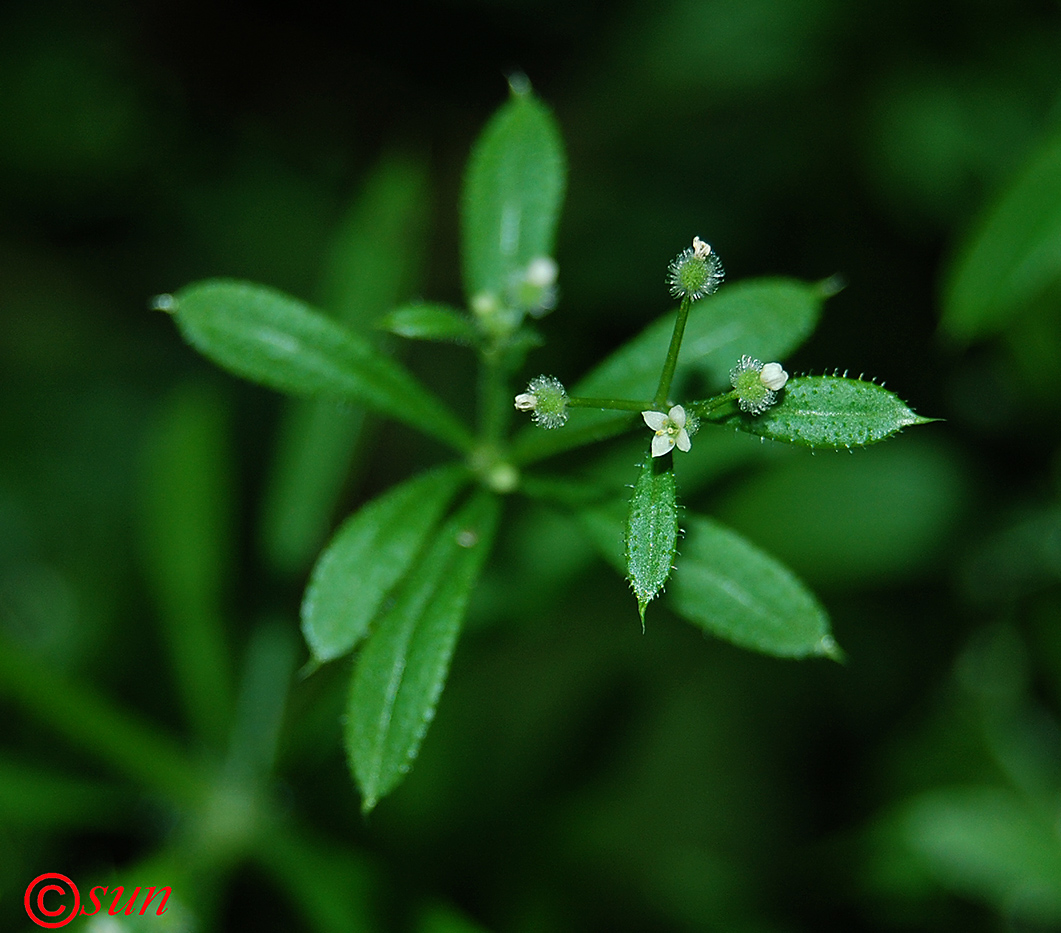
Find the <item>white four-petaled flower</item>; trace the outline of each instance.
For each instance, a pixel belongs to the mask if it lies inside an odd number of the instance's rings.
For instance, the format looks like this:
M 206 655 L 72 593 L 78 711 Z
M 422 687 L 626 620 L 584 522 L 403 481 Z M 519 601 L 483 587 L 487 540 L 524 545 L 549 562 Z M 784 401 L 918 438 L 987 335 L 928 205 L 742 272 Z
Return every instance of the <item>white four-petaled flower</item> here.
M 671 451 L 675 447 L 684 452 L 690 451 L 691 443 L 686 427 L 687 419 L 683 406 L 675 405 L 666 413 L 654 411 L 643 411 L 642 416 L 647 426 L 655 433 L 651 445 L 651 456 L 660 457 Z

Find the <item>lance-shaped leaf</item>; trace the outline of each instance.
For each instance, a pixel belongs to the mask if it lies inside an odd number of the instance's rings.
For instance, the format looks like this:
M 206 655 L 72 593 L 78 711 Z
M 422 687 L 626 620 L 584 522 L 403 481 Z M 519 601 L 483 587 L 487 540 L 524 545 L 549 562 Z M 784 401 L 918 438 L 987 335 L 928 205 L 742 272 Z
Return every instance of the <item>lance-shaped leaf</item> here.
M 788 380 L 778 403 L 759 416 L 733 415 L 725 422 L 749 433 L 774 440 L 817 448 L 848 448 L 876 443 L 896 433 L 906 426 L 928 423 L 937 420 L 917 415 L 892 392 L 872 382 L 831 376 L 803 376 Z
M 1061 133 L 1054 133 L 1004 191 L 963 246 L 952 269 L 944 291 L 942 327 L 948 334 L 963 341 L 998 333 L 1023 312 L 1041 307 L 1040 299 L 1048 292 L 1055 296 L 1061 283 Z
M 346 746 L 350 766 L 362 795 L 362 809 L 366 813 L 401 781 L 416 756 L 441 694 L 472 588 L 492 543 L 499 510 L 497 498 L 480 491 L 445 525 L 421 561 L 413 569 L 362 650 L 352 678 L 346 730 Z
M 838 658 L 842 655 L 831 635 L 827 615 L 813 595 L 787 568 L 728 528 L 706 517 L 690 516 L 686 522 L 686 537 L 669 594 L 670 606 L 690 622 L 721 638 L 740 646 L 783 657 L 825 656 Z
M 315 661 L 324 663 L 347 653 L 361 641 L 388 594 L 403 579 L 464 480 L 464 471 L 458 466 L 427 473 L 392 488 L 362 508 L 343 523 L 314 566 L 301 608 L 302 629 Z
M 815 327 L 823 304 L 834 288 L 827 283 L 809 283 L 783 278 L 761 278 L 726 286 L 716 294 L 694 304 L 687 323 L 678 364 L 682 370 L 701 369 L 716 384 L 726 383 L 731 369 L 744 353 L 762 359 L 782 359 L 800 345 Z M 593 397 L 650 398 L 656 387 L 674 327 L 675 313 L 669 313 L 658 319 L 608 357 L 574 387 L 572 394 Z
M 245 282 L 218 279 L 192 284 L 178 292 L 167 307 L 174 315 L 185 339 L 211 360 L 235 374 L 277 390 L 298 395 L 337 397 L 359 402 L 406 423 L 463 451 L 472 443 L 467 429 L 439 399 L 422 387 L 405 368 L 383 355 L 367 340 L 288 295 L 263 286 Z
M 473 343 L 477 335 L 473 323 L 467 316 L 448 306 L 436 303 L 416 302 L 399 307 L 385 315 L 377 322 L 377 328 L 411 339 Z
M 386 155 L 371 172 L 332 235 L 318 290 L 321 311 L 377 344 L 370 329 L 379 316 L 417 292 L 424 251 L 409 246 L 424 240 L 428 219 L 428 181 L 426 167 L 400 156 Z M 264 554 L 273 567 L 292 575 L 303 575 L 323 546 L 335 521 L 337 506 L 354 464 L 360 462 L 356 451 L 365 447 L 365 408 L 333 399 L 292 399 L 281 415 L 272 467 L 263 496 L 260 540 Z
M 744 353 L 765 360 L 782 359 L 801 344 L 815 327 L 825 300 L 837 289 L 833 282 L 811 283 L 782 278 L 760 278 L 726 286 L 720 292 L 694 304 L 688 320 L 676 371 L 679 377 L 697 368 L 715 385 L 727 384 L 730 370 Z M 651 399 L 656 389 L 674 326 L 675 313 L 665 314 L 613 353 L 570 389 L 574 396 Z M 612 412 L 587 409 L 575 412 L 565 430 L 547 432 L 528 428 L 522 432 L 516 446 L 516 459 L 524 464 L 572 448 L 593 439 L 609 437 L 626 429 L 632 419 Z
M 1056 827 L 1056 807 L 1042 806 L 1007 788 L 971 785 L 938 788 L 927 792 L 902 805 L 896 816 L 901 844 L 949 890 L 991 904 L 1002 914 L 1027 920 L 1036 929 L 1058 929 L 1061 924 L 1061 846 Z
M 222 398 L 198 386 L 185 386 L 177 390 L 163 407 L 147 452 L 142 513 L 145 570 L 155 596 L 164 633 L 175 670 L 177 684 L 189 721 L 204 741 L 222 742 L 228 729 L 234 691 L 222 596 L 230 572 L 235 536 L 232 475 L 235 456 L 231 449 Z
M 644 462 L 631 499 L 626 531 L 626 561 L 628 578 L 636 596 L 643 627 L 646 606 L 663 588 L 670 574 L 676 552 L 678 533 L 678 512 L 672 456 L 650 457 Z
M 501 300 L 534 258 L 551 255 L 564 191 L 566 168 L 561 138 L 550 111 L 525 87 L 513 87 L 512 97 L 490 120 L 473 148 L 464 184 L 462 203 L 463 269 L 465 288 L 469 298 L 486 292 Z

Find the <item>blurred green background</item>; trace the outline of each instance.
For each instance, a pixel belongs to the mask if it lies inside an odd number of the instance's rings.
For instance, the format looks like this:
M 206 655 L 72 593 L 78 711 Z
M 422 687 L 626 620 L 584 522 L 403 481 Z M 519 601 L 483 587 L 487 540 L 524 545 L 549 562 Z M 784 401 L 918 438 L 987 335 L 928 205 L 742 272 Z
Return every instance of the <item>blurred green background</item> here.
M 1057 378 L 1061 356 L 1061 13 L 1057 2 L 721 0 L 456 0 L 373 10 L 310 4 L 276 12 L 216 4 L 36 2 L 0 7 L 0 929 L 28 929 L 21 895 L 37 874 L 58 870 L 82 883 L 173 884 L 172 929 L 496 931 L 1044 931 L 1061 929 L 1061 521 Z M 920 413 L 947 419 L 849 457 L 743 443 L 721 433 L 682 488 L 689 505 L 718 516 L 789 563 L 821 594 L 848 662 L 778 662 L 706 639 L 659 607 L 642 637 L 631 596 L 565 516 L 517 503 L 479 594 L 430 735 L 408 781 L 364 821 L 339 747 L 344 662 L 304 680 L 296 610 L 314 548 L 356 504 L 440 455 L 433 445 L 344 409 L 315 414 L 219 373 L 182 343 L 170 319 L 148 310 L 151 296 L 215 274 L 262 281 L 332 310 L 376 315 L 411 295 L 460 302 L 456 204 L 467 151 L 517 70 L 527 74 L 562 126 L 571 167 L 558 247 L 561 299 L 528 366 L 570 381 L 668 307 L 665 265 L 697 233 L 716 246 L 731 281 L 764 274 L 845 278 L 816 335 L 786 366 L 790 372 L 846 370 L 882 379 Z M 468 361 L 459 349 L 401 348 L 421 377 L 468 415 Z M 316 416 L 350 471 L 299 462 L 289 442 Z M 604 450 L 610 475 L 632 482 L 637 443 Z

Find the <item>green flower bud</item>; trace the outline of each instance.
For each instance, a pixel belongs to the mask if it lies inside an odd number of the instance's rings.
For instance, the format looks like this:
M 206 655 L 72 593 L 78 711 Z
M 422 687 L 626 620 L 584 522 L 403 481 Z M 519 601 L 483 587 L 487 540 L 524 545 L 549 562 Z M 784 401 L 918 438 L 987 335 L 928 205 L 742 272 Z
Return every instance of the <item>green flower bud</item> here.
M 520 394 L 515 397 L 515 407 L 522 411 L 530 411 L 536 424 L 547 429 L 559 428 L 565 424 L 568 416 L 568 396 L 562 383 L 553 376 L 540 375 L 529 382 L 526 392 Z
M 767 410 L 776 400 L 776 394 L 787 382 L 788 376 L 779 363 L 774 362 L 764 365 L 761 361 L 745 355 L 731 371 L 730 380 L 737 393 L 738 404 L 741 410 L 752 415 L 757 415 Z
M 676 298 L 688 298 L 695 301 L 716 291 L 724 278 L 724 272 L 721 262 L 710 246 L 698 237 L 694 237 L 692 247 L 686 249 L 669 264 L 668 271 L 668 282 L 672 296 Z

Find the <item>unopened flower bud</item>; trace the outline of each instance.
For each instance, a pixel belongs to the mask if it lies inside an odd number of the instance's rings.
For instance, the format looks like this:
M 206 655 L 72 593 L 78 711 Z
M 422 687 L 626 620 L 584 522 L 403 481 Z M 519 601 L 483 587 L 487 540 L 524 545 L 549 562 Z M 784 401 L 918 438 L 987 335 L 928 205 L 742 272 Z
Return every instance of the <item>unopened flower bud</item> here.
M 568 396 L 562 383 L 553 376 L 540 375 L 530 381 L 525 392 L 516 396 L 514 402 L 517 409 L 523 411 L 531 411 L 534 422 L 544 428 L 551 429 L 563 426 L 566 422 L 568 415 Z
M 789 377 L 779 363 L 774 362 L 764 365 L 761 361 L 745 355 L 731 371 L 730 375 L 731 383 L 736 391 L 738 404 L 741 410 L 752 415 L 759 415 L 768 409 L 777 399 L 776 392 L 784 387 Z
M 770 390 L 777 391 L 783 388 L 787 382 L 788 375 L 778 362 L 771 362 L 764 365 L 760 374 L 760 380 Z
M 668 268 L 668 282 L 672 296 L 676 298 L 686 298 L 695 301 L 716 291 L 723 280 L 724 272 L 721 262 L 709 244 L 694 236 L 692 247 L 686 249 L 671 262 Z

